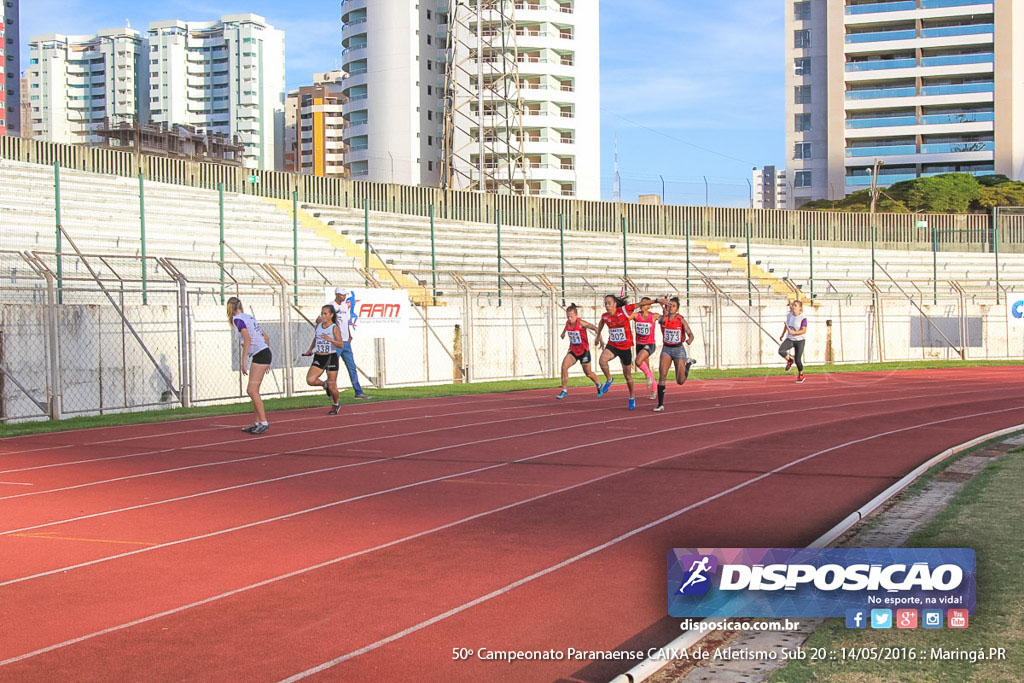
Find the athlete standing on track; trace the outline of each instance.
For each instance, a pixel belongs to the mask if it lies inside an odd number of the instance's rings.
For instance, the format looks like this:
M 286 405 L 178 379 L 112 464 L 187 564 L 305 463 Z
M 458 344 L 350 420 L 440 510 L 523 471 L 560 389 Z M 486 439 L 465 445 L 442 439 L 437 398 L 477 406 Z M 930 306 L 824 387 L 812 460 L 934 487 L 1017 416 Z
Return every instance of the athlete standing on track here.
M 798 376 L 795 383 L 801 383 L 805 382 L 803 359 L 807 326 L 807 320 L 803 313 L 802 300 L 796 299 L 790 305 L 790 310 L 787 316 L 784 333 L 780 336 L 781 345 L 779 349 L 779 355 L 786 359 L 786 370 L 790 370 L 795 360 L 798 370 Z
M 339 392 L 337 386 L 337 378 L 339 367 L 339 357 L 336 350 L 343 346 L 335 310 L 332 305 L 328 304 L 323 306 L 315 331 L 314 338 L 304 356 L 314 355 L 312 364 L 307 373 L 306 381 L 309 386 L 322 386 L 332 401 L 332 407 L 328 415 L 337 415 L 340 407 Z M 326 370 L 327 380 L 321 381 L 320 377 Z
M 696 361 L 688 359 L 684 344 L 693 343 L 694 335 L 684 317 L 679 312 L 680 302 L 677 296 L 670 299 L 664 298 L 659 301 L 665 312 L 660 318 L 663 340 L 662 352 L 660 358 L 659 376 L 657 390 L 658 406 L 654 409 L 655 413 L 664 411 L 664 400 L 666 389 L 666 382 L 669 371 L 674 364 L 676 375 L 676 383 L 681 386 L 686 382 L 691 367 Z
M 570 344 L 569 350 L 563 360 L 561 368 L 561 391 L 556 398 L 563 399 L 567 396 L 568 376 L 569 369 L 578 361 L 581 365 L 585 375 L 593 381 L 598 391 L 598 396 L 602 394 L 600 382 L 591 368 L 591 357 L 587 330 L 596 331 L 596 327 L 578 317 L 578 310 L 576 304 L 572 303 L 566 310 L 567 320 L 560 337 L 564 338 L 568 333 Z
M 647 390 L 653 390 L 653 374 L 648 365 L 648 359 L 655 353 L 656 347 L 655 324 L 660 316 L 650 311 L 651 304 L 655 302 L 648 297 L 643 297 L 639 303 L 640 309 L 631 316 L 634 323 L 636 338 L 636 366 L 645 376 Z M 651 399 L 656 398 L 657 394 L 652 392 Z
M 241 373 L 248 376 L 247 394 L 252 401 L 256 422 L 252 425 L 241 430 L 252 434 L 260 434 L 266 431 L 269 427 L 260 393 L 261 383 L 272 361 L 272 356 L 266 335 L 254 317 L 246 313 L 239 298 L 231 297 L 227 302 L 226 307 L 228 320 L 238 331 L 243 341 L 243 348 L 241 364 Z M 246 359 L 251 359 L 248 370 L 246 366 Z
M 619 358 L 629 391 L 629 410 L 635 410 L 634 384 L 632 374 L 632 360 L 633 337 L 630 317 L 635 309 L 636 305 L 627 305 L 624 299 L 609 294 L 604 299 L 606 311 L 602 316 L 596 334 L 598 346 L 602 343 L 601 333 L 606 325 L 609 330 L 609 340 L 598 361 L 606 379 L 600 390 L 601 395 L 607 392 L 613 382 L 609 366 L 610 361 L 614 356 Z
M 352 350 L 351 341 L 352 337 L 351 332 L 349 303 L 345 301 L 346 290 L 338 286 L 335 290 L 335 300 L 330 304 L 336 313 L 336 317 L 343 342 L 343 346 L 337 350 L 338 356 L 345 364 L 356 399 L 370 399 L 368 395 L 364 393 L 358 379 L 358 373 Z

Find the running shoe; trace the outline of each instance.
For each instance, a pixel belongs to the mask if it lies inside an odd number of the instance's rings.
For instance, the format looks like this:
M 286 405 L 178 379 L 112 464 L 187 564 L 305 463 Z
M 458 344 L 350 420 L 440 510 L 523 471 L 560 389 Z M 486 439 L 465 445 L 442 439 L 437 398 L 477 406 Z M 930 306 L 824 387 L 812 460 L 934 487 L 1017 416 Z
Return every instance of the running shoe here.
M 562 390 L 556 397 L 556 399 L 562 399 L 566 398 L 568 394 L 566 390 Z
M 653 412 L 664 412 L 665 408 L 665 406 L 663 405 L 659 405 L 653 409 Z
M 632 411 L 633 410 L 635 410 L 635 398 L 630 397 L 632 398 L 629 398 L 628 409 Z
M 646 386 L 647 390 L 651 390 L 653 386 L 653 382 L 652 378 L 646 378 Z
M 800 373 L 795 381 L 795 383 L 804 383 L 805 379 L 805 378 L 804 374 Z
M 364 393 L 359 393 L 354 396 L 355 399 L 365 400 L 369 400 L 371 397 L 368 395 Z
M 603 394 L 602 386 L 600 384 L 596 386 L 598 398 L 599 396 L 600 398 Z
M 601 388 L 601 394 L 607 393 L 614 381 L 614 378 L 610 378 L 604 383 Z
M 786 371 L 790 370 L 795 360 L 791 357 L 787 357 L 787 360 L 785 369 Z
M 691 367 L 697 363 L 697 361 L 693 359 L 686 359 L 684 366 L 684 378 L 688 378 L 690 371 Z
M 339 411 L 339 406 L 338 404 L 334 404 L 330 410 L 328 414 L 329 415 L 337 415 Z
M 253 433 L 253 432 L 257 426 L 257 423 L 253 423 L 253 424 L 247 427 L 242 428 L 241 431 L 245 433 Z
M 269 423 L 257 423 L 251 433 L 255 435 L 261 434 L 269 429 Z

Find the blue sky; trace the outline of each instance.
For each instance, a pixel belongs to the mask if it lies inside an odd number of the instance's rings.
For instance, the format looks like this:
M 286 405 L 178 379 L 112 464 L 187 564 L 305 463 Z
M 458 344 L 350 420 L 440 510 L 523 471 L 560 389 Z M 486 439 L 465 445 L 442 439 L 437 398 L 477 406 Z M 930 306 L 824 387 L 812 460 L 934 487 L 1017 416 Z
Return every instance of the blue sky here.
M 635 200 L 638 193 L 661 193 L 660 175 L 664 176 L 666 199 L 669 203 L 703 204 L 707 176 L 712 205 L 747 205 L 750 168 L 767 164 L 784 165 L 784 104 L 783 5 L 776 0 L 744 0 L 740 2 L 703 2 L 699 0 L 601 0 L 602 194 L 611 199 L 614 139 L 617 135 L 623 200 Z M 133 0 L 30 0 L 21 3 L 22 38 L 42 33 L 80 34 L 123 25 L 126 20 L 143 32 L 151 21 L 170 19 L 211 20 L 230 13 L 255 12 L 286 33 L 287 87 L 297 87 L 311 78 L 311 74 L 340 66 L 340 0 L 308 0 L 297 5 L 266 0 L 168 0 L 150 5 Z

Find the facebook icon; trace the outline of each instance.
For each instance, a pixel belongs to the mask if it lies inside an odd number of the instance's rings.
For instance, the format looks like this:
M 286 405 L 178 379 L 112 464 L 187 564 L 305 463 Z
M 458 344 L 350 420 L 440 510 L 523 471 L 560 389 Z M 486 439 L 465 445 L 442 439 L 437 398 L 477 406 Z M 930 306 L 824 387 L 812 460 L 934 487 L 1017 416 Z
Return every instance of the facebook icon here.
M 867 622 L 867 612 L 863 609 L 848 609 L 846 612 L 846 627 L 860 629 L 866 628 Z

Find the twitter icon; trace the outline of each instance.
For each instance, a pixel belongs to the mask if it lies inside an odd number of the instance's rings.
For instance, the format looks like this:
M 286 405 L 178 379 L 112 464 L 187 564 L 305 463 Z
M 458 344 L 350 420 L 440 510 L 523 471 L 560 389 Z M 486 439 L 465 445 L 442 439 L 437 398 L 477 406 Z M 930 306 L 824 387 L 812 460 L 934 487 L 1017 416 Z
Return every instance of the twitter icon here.
M 871 609 L 871 627 L 875 629 L 892 629 L 892 611 L 889 609 Z

